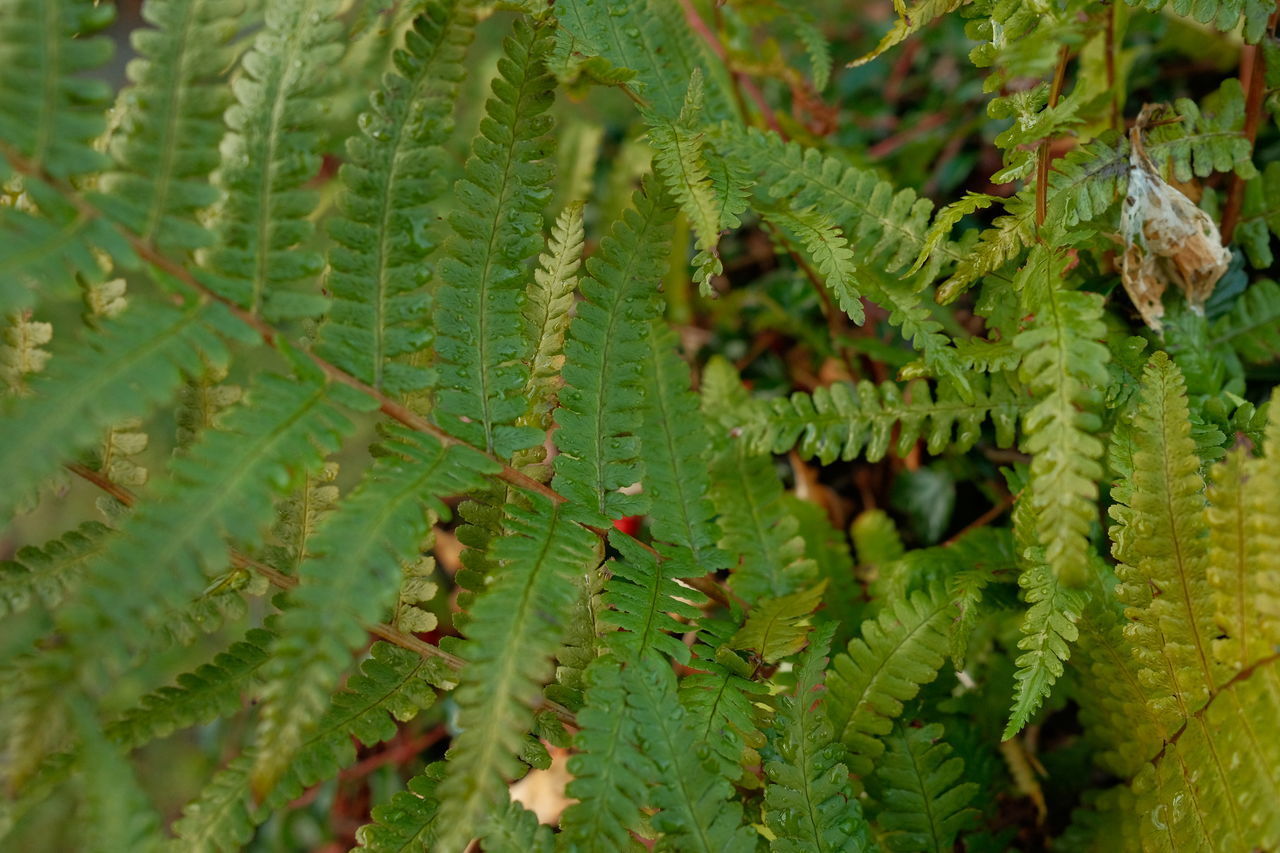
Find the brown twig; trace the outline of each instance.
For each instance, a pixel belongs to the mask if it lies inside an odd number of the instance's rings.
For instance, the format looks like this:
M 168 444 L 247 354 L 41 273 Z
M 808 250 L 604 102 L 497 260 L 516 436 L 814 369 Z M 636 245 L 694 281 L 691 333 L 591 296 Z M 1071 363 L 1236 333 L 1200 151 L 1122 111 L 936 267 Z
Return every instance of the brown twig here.
M 1047 215 L 1047 200 L 1050 148 L 1051 141 L 1047 136 L 1040 144 L 1037 154 L 1037 164 L 1036 205 L 1035 212 L 1037 229 L 1042 226 Z M 1060 48 L 1058 61 L 1051 87 L 1048 102 L 1048 109 L 1056 107 L 1064 84 L 1067 65 L 1070 57 L 1070 47 L 1064 44 Z
M 1266 89 L 1264 55 L 1259 45 L 1244 45 L 1241 50 L 1239 77 L 1245 89 L 1245 119 L 1242 133 L 1249 143 L 1251 152 L 1256 141 L 1261 116 L 1262 104 Z M 1223 207 L 1220 231 L 1223 244 L 1228 246 L 1232 241 L 1240 219 L 1246 182 L 1236 173 L 1232 173 Z M 1266 34 L 1271 37 L 1276 31 L 1280 7 L 1270 16 Z

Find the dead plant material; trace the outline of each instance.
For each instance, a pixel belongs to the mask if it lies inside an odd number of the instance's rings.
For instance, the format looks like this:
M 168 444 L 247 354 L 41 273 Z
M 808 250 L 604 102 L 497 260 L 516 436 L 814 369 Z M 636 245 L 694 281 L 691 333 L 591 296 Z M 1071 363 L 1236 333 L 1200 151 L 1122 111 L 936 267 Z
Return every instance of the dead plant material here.
M 1121 233 L 1125 248 L 1119 263 L 1124 287 L 1147 325 L 1157 331 L 1161 331 L 1164 308 L 1162 298 L 1170 282 L 1181 290 L 1192 310 L 1201 312 L 1215 285 L 1227 269 L 1231 254 L 1222 244 L 1216 223 L 1184 194 L 1164 180 L 1146 152 L 1143 136 L 1163 107 L 1149 104 L 1144 107 L 1130 132 L 1131 147 L 1128 190 L 1121 216 Z

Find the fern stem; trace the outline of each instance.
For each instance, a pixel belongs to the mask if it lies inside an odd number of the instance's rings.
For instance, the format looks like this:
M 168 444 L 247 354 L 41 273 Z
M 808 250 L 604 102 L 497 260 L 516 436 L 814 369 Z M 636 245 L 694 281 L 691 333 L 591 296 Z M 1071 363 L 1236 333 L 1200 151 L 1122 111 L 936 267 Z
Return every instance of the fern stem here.
M 1245 115 L 1243 133 L 1252 152 L 1258 134 L 1263 98 L 1266 92 L 1264 52 L 1261 43 L 1257 45 L 1244 45 L 1241 50 L 1239 78 L 1243 81 L 1247 80 L 1245 100 Z M 1220 231 L 1223 245 L 1230 245 L 1239 221 L 1243 203 L 1246 180 L 1234 171 L 1231 176 L 1223 208 Z M 1280 3 L 1269 19 L 1267 27 L 1267 37 L 1274 37 L 1280 17 Z
M 1043 225 L 1047 214 L 1048 178 L 1049 172 L 1050 139 L 1046 137 L 1041 143 L 1037 152 L 1036 215 L 1036 224 L 1038 230 Z M 1065 44 L 1060 48 L 1058 61 L 1048 99 L 1048 108 L 1053 109 L 1057 105 L 1065 80 L 1066 67 L 1070 57 L 1070 47 Z

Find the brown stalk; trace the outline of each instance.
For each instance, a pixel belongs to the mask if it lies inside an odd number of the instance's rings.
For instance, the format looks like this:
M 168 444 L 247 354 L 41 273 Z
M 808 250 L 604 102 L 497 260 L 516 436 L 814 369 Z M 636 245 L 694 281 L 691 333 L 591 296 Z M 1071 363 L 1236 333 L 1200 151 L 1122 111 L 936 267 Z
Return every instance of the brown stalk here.
M 1262 110 L 1262 104 L 1266 89 L 1264 55 L 1259 45 L 1244 45 L 1241 50 L 1239 77 L 1245 88 L 1245 119 L 1242 133 L 1249 143 L 1251 152 L 1256 141 Z M 1223 245 L 1230 245 L 1240 218 L 1246 181 L 1237 174 L 1232 173 L 1223 207 L 1220 229 Z M 1280 7 L 1271 15 L 1267 28 L 1267 37 L 1274 36 L 1280 16 Z
M 1036 185 L 1035 212 L 1037 229 L 1042 226 L 1047 215 L 1047 198 L 1050 150 L 1051 139 L 1045 138 L 1040 144 L 1037 154 L 1037 181 Z M 1059 57 L 1049 95 L 1048 106 L 1051 109 L 1057 105 L 1065 80 L 1066 69 L 1070 56 L 1070 47 L 1062 44 L 1059 53 Z

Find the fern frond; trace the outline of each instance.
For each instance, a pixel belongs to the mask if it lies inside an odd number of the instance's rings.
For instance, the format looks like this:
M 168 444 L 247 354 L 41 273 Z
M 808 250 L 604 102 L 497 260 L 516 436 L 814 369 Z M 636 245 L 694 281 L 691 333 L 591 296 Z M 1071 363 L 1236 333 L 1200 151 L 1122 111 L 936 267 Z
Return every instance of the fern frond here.
M 1064 289 L 1067 256 L 1037 247 L 1015 281 L 1025 308 L 1036 313 L 1033 323 L 1013 340 L 1023 359 L 1019 374 L 1037 401 L 1023 416 L 1023 449 L 1033 454 L 1028 497 L 1047 562 L 1061 583 L 1074 588 L 1083 584 L 1088 574 L 1089 528 L 1094 520 L 1103 445 L 1093 434 L 1101 424 L 1096 412 L 1101 403 L 1100 389 L 1107 387 L 1109 350 L 1098 341 L 1105 336 L 1102 301 L 1098 295 Z
M 302 742 L 308 726 L 323 709 L 329 690 L 347 665 L 352 651 L 364 642 L 364 626 L 377 621 L 393 602 L 400 580 L 400 561 L 413 555 L 429 528 L 428 510 L 445 519 L 450 514 L 440 497 L 476 490 L 495 469 L 493 461 L 462 445 L 446 447 L 427 435 L 396 428 L 381 449 L 382 454 L 364 480 L 322 527 L 309 547 L 315 556 L 301 565 L 299 586 L 289 594 L 293 605 L 280 618 L 280 639 L 273 651 L 258 738 L 259 750 L 253 781 L 260 789 L 271 787 Z
M 32 382 L 33 397 L 6 401 L 6 440 L 0 443 L 0 467 L 9 480 L 0 507 L 7 512 L 69 455 L 97 444 L 105 428 L 131 417 L 143 416 L 175 395 L 184 373 L 194 375 L 200 371 L 202 355 L 216 362 L 227 358 L 223 342 L 203 327 L 199 309 L 180 310 L 152 303 L 127 312 L 69 352 L 58 352 L 49 367 Z
M 729 648 L 752 651 L 767 663 L 775 663 L 798 652 L 804 648 L 811 625 L 806 623 L 814 611 L 821 603 L 828 583 L 824 580 L 813 587 L 780 597 L 763 600 L 749 612 L 745 623 L 729 641 Z
M 501 810 L 491 814 L 485 822 L 485 826 L 480 835 L 486 853 L 551 853 L 555 846 L 553 834 L 550 827 L 539 823 L 537 815 L 517 802 L 510 802 Z
M 436 326 L 440 376 L 437 416 L 444 427 L 471 444 L 504 457 L 541 441 L 541 433 L 514 425 L 528 406 L 522 395 L 530 372 L 520 356 L 524 351 L 520 315 L 524 294 L 527 262 L 540 250 L 541 211 L 550 194 L 551 165 L 545 162 L 552 151 L 550 108 L 555 80 L 543 66 L 552 43 L 548 26 L 533 27 L 520 18 L 504 44 L 504 52 L 463 179 L 454 187 L 459 203 L 450 218 L 453 235 L 446 244 L 440 267 L 441 286 L 437 294 Z
M 530 404 L 530 414 L 536 425 L 544 429 L 550 425 L 550 415 L 565 359 L 565 336 L 571 319 L 585 239 L 582 201 L 568 203 L 553 225 L 546 252 L 539 257 L 539 265 L 529 286 L 523 313 L 526 346 L 532 351 L 530 376 L 524 392 Z
M 646 655 L 630 665 L 622 675 L 627 694 L 627 713 L 632 715 L 643 754 L 653 766 L 649 778 L 658 779 L 658 784 L 650 790 L 650 800 L 660 811 L 650 819 L 652 826 L 666 836 L 665 841 L 675 850 L 732 852 L 754 847 L 755 831 L 742 824 L 742 806 L 731 798 L 732 788 L 729 782 L 715 773 L 705 744 L 699 742 L 676 697 L 676 679 L 668 663 L 657 655 Z
M 1256 43 L 1264 36 L 1269 15 L 1274 11 L 1270 5 L 1262 0 L 1214 0 L 1196 3 L 1191 0 L 1126 0 L 1130 6 L 1140 7 L 1153 12 L 1158 11 L 1168 4 L 1177 15 L 1193 17 L 1201 23 L 1211 25 L 1224 32 L 1234 31 L 1243 17 L 1243 33 L 1247 42 Z
M 732 432 L 732 414 L 750 400 L 731 364 L 717 355 L 705 366 L 702 378 L 703 410 L 709 420 L 719 419 L 724 426 L 713 427 L 710 494 L 720 532 L 719 547 L 738 563 L 732 565 L 728 584 L 748 605 L 761 598 L 787 595 L 814 578 L 817 565 L 806 557 L 797 519 L 784 509 L 782 484 L 770 456 L 751 454 L 745 440 Z
M 657 114 L 649 116 L 648 142 L 653 150 L 654 170 L 664 179 L 664 183 L 671 196 L 687 217 L 695 235 L 698 252 L 694 259 L 695 272 L 694 277 L 706 295 L 710 293 L 710 277 L 721 274 L 723 267 L 718 255 L 719 235 L 723 227 L 720 206 L 717 202 L 704 152 L 704 133 L 698 122 L 703 106 L 703 80 L 700 68 L 693 71 L 678 118 L 666 118 Z
M 1212 656 L 1211 639 L 1215 634 L 1212 594 L 1207 580 L 1208 542 L 1203 480 L 1191 433 L 1185 387 L 1180 371 L 1164 352 L 1156 352 L 1148 362 L 1134 420 L 1132 473 L 1114 488 L 1110 514 L 1115 522 L 1109 531 L 1121 585 L 1115 590 L 1132 622 L 1125 630 L 1140 662 L 1152 709 L 1174 727 L 1206 703 L 1220 681 L 1218 667 Z
M 85 829 L 82 849 L 91 853 L 111 853 L 122 850 L 149 852 L 160 849 L 159 819 L 152 805 L 140 786 L 132 768 L 118 747 L 103 737 L 87 707 L 81 707 L 76 715 L 84 744 L 82 766 L 87 813 L 82 824 Z
M 334 18 L 340 4 L 337 0 L 268 0 L 264 26 L 241 63 L 243 73 L 233 88 L 238 102 L 226 112 L 228 131 L 221 145 L 222 161 L 213 178 L 225 195 L 212 212 L 210 222 L 217 244 L 198 255 L 208 286 L 228 300 L 273 322 L 320 314 L 326 303 L 319 293 L 304 289 L 324 267 L 321 255 L 304 247 L 315 229 L 310 217 L 319 196 L 304 186 L 319 171 L 324 104 L 333 79 L 332 69 L 343 52 L 341 25 Z
M 85 564 L 94 560 L 102 553 L 108 542 L 109 528 L 97 522 L 86 523 L 39 548 L 29 546 L 19 549 L 12 559 L 0 564 L 0 617 L 12 617 L 38 604 L 46 610 L 53 610 L 78 586 Z
M 207 581 L 206 572 L 224 564 L 228 540 L 252 543 L 259 538 L 261 519 L 269 515 L 274 491 L 286 486 L 298 472 L 320 468 L 325 453 L 334 451 L 353 426 L 331 400 L 330 391 L 317 370 L 299 363 L 296 378 L 262 373 L 248 394 L 253 404 L 239 407 L 226 421 L 225 429 L 210 432 L 186 454 L 173 458 L 169 477 L 152 489 L 153 498 L 134 510 L 101 559 L 88 568 L 80 596 L 62 611 L 62 627 L 75 641 L 93 644 L 80 659 L 83 666 L 117 665 L 117 653 L 143 638 L 148 627 L 156 624 L 167 610 L 195 598 Z M 165 572 L 137 572 L 137 565 L 165 566 Z M 110 638 L 119 648 L 104 646 L 102 628 L 111 626 Z
M 842 761 L 844 756 L 826 712 L 827 696 L 822 680 L 835 626 L 829 623 L 814 629 L 810 644 L 798 663 L 795 696 L 779 696 L 774 745 L 777 757 L 763 763 L 768 784 L 765 793 L 765 820 L 775 837 L 772 848 L 780 853 L 806 853 L 810 851 L 864 851 L 870 846 L 862 810 L 847 781 L 848 771 Z
M 833 60 L 830 43 L 817 23 L 807 13 L 807 8 L 800 4 L 788 5 L 788 12 L 795 16 L 793 23 L 797 38 L 805 48 L 810 64 L 810 72 L 814 90 L 819 93 L 823 92 L 829 84 L 833 68 Z
M 390 801 L 374 808 L 372 813 L 373 821 L 357 830 L 356 839 L 360 846 L 356 849 L 375 853 L 400 853 L 412 849 L 429 849 L 435 835 L 435 820 L 439 812 L 436 790 L 444 774 L 445 762 L 436 762 L 429 765 L 420 773 L 409 779 L 404 790 L 393 795 Z
M 218 164 L 218 144 L 224 132 L 222 114 L 230 100 L 230 91 L 220 78 L 236 57 L 231 42 L 240 27 L 242 0 L 150 0 L 142 12 L 155 29 L 136 30 L 131 37 L 139 56 L 126 69 L 133 85 L 122 92 L 118 127 L 110 137 L 109 149 L 117 168 L 103 176 L 93 202 L 139 237 L 166 252 L 187 250 L 207 245 L 211 237 L 197 218 L 199 212 L 218 200 L 218 192 L 207 180 Z
M 361 115 L 361 133 L 347 142 L 348 160 L 339 172 L 344 189 L 338 203 L 340 214 L 328 223 L 335 244 L 330 251 L 327 284 L 333 303 L 316 348 L 319 354 L 372 387 L 398 396 L 421 390 L 431 382 L 430 372 L 404 359 L 430 346 L 430 300 L 425 290 L 431 271 L 422 261 L 431 254 L 430 223 L 434 207 L 445 188 L 439 166 L 442 148 L 452 127 L 451 114 L 463 72 L 463 57 L 473 34 L 475 13 L 467 4 L 446 0 L 428 5 L 405 36 L 405 46 L 392 57 L 394 68 L 372 98 L 372 110 Z
M 677 577 L 688 577 L 686 561 L 671 561 L 646 549 L 636 540 L 615 531 L 609 534 L 609 543 L 621 554 L 607 565 L 613 574 L 606 584 L 602 600 L 613 608 L 602 613 L 602 621 L 622 629 L 605 635 L 605 644 L 621 659 L 631 661 L 653 648 L 683 663 L 689 662 L 689 648 L 671 633 L 685 632 L 689 626 L 674 617 L 696 620 L 701 612 L 695 604 L 703 600 L 703 596 L 678 582 Z
M 706 430 L 696 395 L 691 391 L 688 365 L 676 354 L 676 333 L 664 322 L 655 319 L 649 323 L 647 338 L 648 349 L 645 367 L 643 419 L 639 437 L 645 465 L 644 488 L 650 503 L 650 527 L 659 552 L 666 561 L 665 573 L 672 578 L 706 575 L 727 566 L 727 557 L 717 546 L 718 533 L 713 520 L 713 508 L 708 497 L 710 479 L 704 455 Z
M 511 508 L 507 535 L 495 545 L 492 556 L 503 564 L 488 588 L 475 599 L 467 629 L 468 640 L 458 649 L 467 662 L 455 695 L 459 708 L 459 733 L 454 740 L 440 795 L 444 822 L 439 843 L 442 849 L 461 849 L 482 824 L 484 815 L 500 805 L 507 783 L 517 774 L 520 742 L 533 723 L 532 707 L 540 697 L 541 685 L 553 675 L 553 660 L 574 603 L 575 579 L 589 568 L 596 548 L 592 534 L 570 521 L 560 506 L 536 497 L 530 510 Z
M 743 778 L 743 768 L 759 764 L 758 749 L 766 744 L 761 730 L 765 724 L 758 704 L 768 692 L 766 686 L 752 679 L 753 667 L 731 650 L 730 635 L 739 625 L 736 620 L 710 620 L 703 618 L 690 667 L 694 670 L 679 681 L 679 697 L 688 714 L 698 740 L 707 744 L 718 761 L 720 774 L 734 782 Z
M 953 11 L 962 4 L 964 0 L 922 0 L 909 9 L 903 4 L 899 11 L 899 16 L 874 49 L 850 63 L 853 67 L 868 63 L 902 42 L 912 35 L 938 18 Z
M 890 309 L 889 323 L 899 327 L 936 373 L 949 375 L 963 388 L 969 377 L 957 360 L 953 345 L 922 303 L 918 286 L 897 280 L 892 276 L 909 268 L 926 246 L 925 237 L 933 205 L 909 189 L 897 190 L 870 171 L 860 170 L 794 142 L 786 143 L 773 134 L 750 128 L 745 134 L 736 130 L 720 132 L 717 143 L 725 153 L 740 161 L 772 199 L 788 199 L 793 211 L 816 208 L 842 229 L 861 264 L 860 286 L 864 296 Z M 939 271 L 942 255 L 960 257 L 960 253 L 947 247 L 914 278 L 921 283 L 932 280 Z
M 270 631 L 252 628 L 243 638 L 194 671 L 178 675 L 173 685 L 163 687 L 143 697 L 137 705 L 105 727 L 106 738 L 128 751 L 176 731 L 228 716 L 240 708 L 246 688 L 253 684 L 268 658 L 267 649 L 275 637 Z
M 345 689 L 334 695 L 328 709 L 300 745 L 283 775 L 271 786 L 253 793 L 252 777 L 259 760 L 251 748 L 217 773 L 173 827 L 182 849 L 197 851 L 228 851 L 240 849 L 252 835 L 255 826 L 265 821 L 273 812 L 301 794 L 306 787 L 333 776 L 356 758 L 354 738 L 369 746 L 394 736 L 397 730 L 394 720 L 406 721 L 436 700 L 431 685 L 444 680 L 444 665 L 437 659 L 430 659 L 385 643 L 375 643 L 359 672 L 349 679 Z
M 650 321 L 657 313 L 655 294 L 669 246 L 670 205 L 654 187 L 635 196 L 635 208 L 626 210 L 596 254 L 585 263 L 588 274 L 581 283 L 582 300 L 567 333 L 563 379 L 557 422 L 554 488 L 581 510 L 589 523 L 605 523 L 643 510 L 644 498 L 619 494 L 618 490 L 642 480 L 638 438 L 642 417 L 641 371 L 647 348 L 644 338 Z
M 111 39 L 93 35 L 114 21 L 115 8 L 88 0 L 6 0 L 0 8 L 0 43 L 4 46 L 6 58 L 0 80 L 0 140 L 56 179 L 98 171 L 109 161 L 92 144 L 106 127 L 102 109 L 110 99 L 111 89 L 104 79 L 82 74 L 103 65 L 114 53 Z
M 1029 405 L 1018 387 L 1004 374 L 994 374 L 987 385 L 977 377 L 970 380 L 971 401 L 951 381 L 940 381 L 935 395 L 921 379 L 902 386 L 887 381 L 878 385 L 866 380 L 855 383 L 839 382 L 815 389 L 814 393 L 795 392 L 788 397 L 756 402 L 744 412 L 740 426 L 743 437 L 757 453 L 783 453 L 795 447 L 804 457 L 817 457 L 824 465 L 838 459 L 849 460 L 863 456 L 874 463 L 889 453 L 891 440 L 896 454 L 903 455 L 923 437 L 931 454 L 948 449 L 961 452 L 973 446 L 981 436 L 982 425 L 989 417 L 996 427 L 996 442 L 1002 446 L 1012 445 L 1016 421 Z
M 587 685 L 584 704 L 577 717 L 580 728 L 573 743 L 578 751 L 568 762 L 572 778 L 566 790 L 567 795 L 578 801 L 569 805 L 561 817 L 561 835 L 567 850 L 587 852 L 599 849 L 632 850 L 638 847 L 629 832 L 641 826 L 643 818 L 642 807 L 648 798 L 643 771 L 645 760 L 637 745 L 635 723 L 630 714 L 620 712 L 627 704 L 619 661 L 610 655 L 595 660 L 584 672 Z
M 968 806 L 978 792 L 979 785 L 964 781 L 964 763 L 943 739 L 943 726 L 933 723 L 917 728 L 897 722 L 885 738 L 887 748 L 874 773 L 867 781 L 868 790 L 876 802 L 874 818 L 876 825 L 875 837 L 885 850 L 939 853 L 951 853 L 958 833 L 969 826 L 977 812 Z
M 1036 712 L 1064 670 L 1064 664 L 1071 654 L 1071 644 L 1078 640 L 1079 633 L 1075 623 L 1080 619 L 1084 596 L 1080 590 L 1067 588 L 1061 584 L 1048 565 L 1035 559 L 1037 549 L 1031 549 L 1028 564 L 1018 579 L 1030 608 L 1025 611 L 1020 627 L 1022 636 L 1017 645 L 1023 652 L 1016 660 L 1014 701 L 1002 739 L 1007 740 L 1017 734 Z
M 853 259 L 854 253 L 844 235 L 828 215 L 813 208 L 805 208 L 791 211 L 781 210 L 765 212 L 766 220 L 778 226 L 798 239 L 803 245 L 834 295 L 839 307 L 859 326 L 866 320 L 858 285 L 858 269 Z
M 1250 285 L 1236 301 L 1229 312 L 1213 323 L 1210 344 L 1214 350 L 1223 345 L 1229 346 L 1243 361 L 1253 364 L 1264 364 L 1280 360 L 1280 285 L 1269 279 L 1263 279 Z
M 839 738 L 850 751 L 849 769 L 860 775 L 867 775 L 885 747 L 879 738 L 890 732 L 893 720 L 903 711 L 903 703 L 915 697 L 922 685 L 933 681 L 944 664 L 947 647 L 946 626 L 952 615 L 952 606 L 940 589 L 931 589 L 928 593 L 918 592 L 909 598 L 888 602 L 878 616 L 862 622 L 861 636 L 850 641 L 847 651 L 836 656 L 828 673 L 829 715 Z
M 1280 676 L 1273 658 L 1246 677 L 1229 685 L 1201 711 L 1189 717 L 1184 728 L 1132 782 L 1143 848 L 1165 852 L 1269 849 L 1280 842 L 1280 816 L 1272 806 L 1280 792 L 1280 745 L 1263 721 L 1274 720 L 1280 708 Z
M 1089 601 L 1078 625 L 1080 635 L 1076 670 L 1080 675 L 1082 688 L 1081 717 L 1089 736 L 1101 749 L 1095 753 L 1095 761 L 1107 770 L 1121 777 L 1133 776 L 1155 754 L 1172 731 L 1153 710 L 1147 700 L 1147 689 L 1141 681 L 1140 668 L 1124 630 L 1127 621 L 1113 595 L 1104 596 L 1100 590 Z
M 689 82 L 697 70 L 714 69 L 715 64 L 707 60 L 705 47 L 690 31 L 679 6 L 669 0 L 618 0 L 604 4 L 585 0 L 569 0 L 554 7 L 560 27 L 573 38 L 575 49 L 589 56 L 605 58 L 616 69 L 628 69 L 634 76 L 625 78 L 657 115 L 672 119 L 680 113 Z M 728 90 L 718 73 L 708 78 L 707 113 L 714 120 L 726 119 L 731 112 Z

